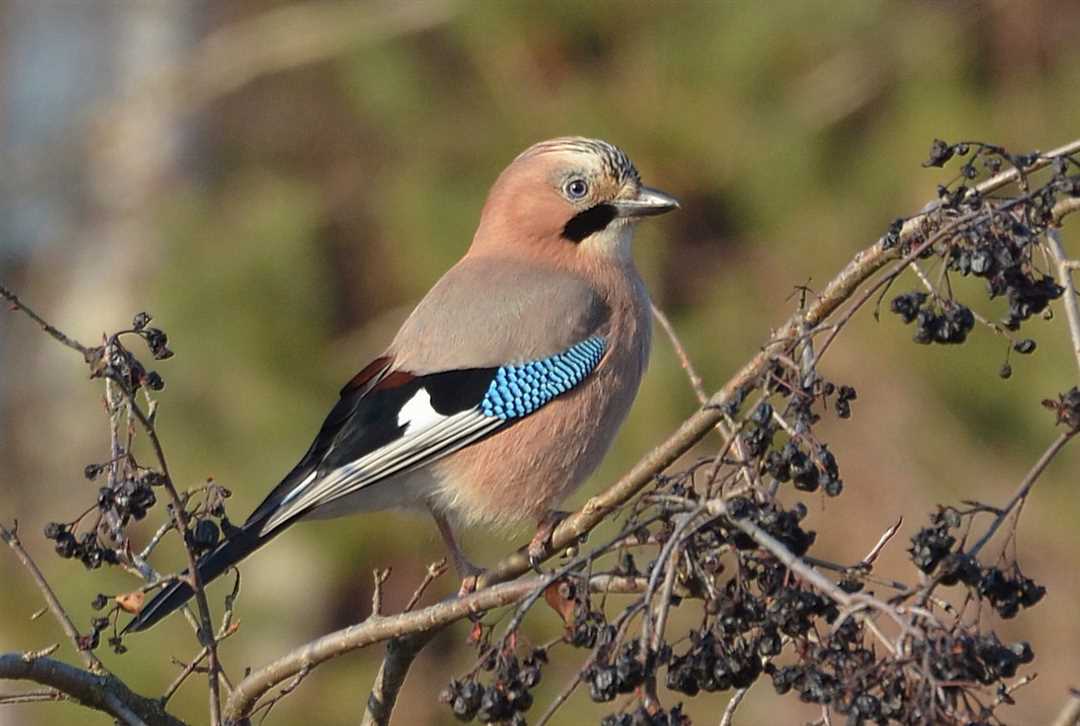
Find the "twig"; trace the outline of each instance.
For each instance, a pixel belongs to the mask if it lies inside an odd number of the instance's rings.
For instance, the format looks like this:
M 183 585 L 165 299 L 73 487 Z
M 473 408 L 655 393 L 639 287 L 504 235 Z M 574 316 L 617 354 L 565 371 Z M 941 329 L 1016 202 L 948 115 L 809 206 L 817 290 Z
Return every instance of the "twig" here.
M 718 726 L 732 726 L 735 712 L 738 707 L 749 691 L 749 687 L 738 689 L 733 693 L 726 706 L 721 720 Z
M 66 335 L 42 318 L 33 310 L 26 305 L 11 291 L 0 284 L 0 296 L 9 301 L 13 309 L 21 311 L 41 327 L 43 331 L 62 344 L 82 354 L 86 362 L 91 362 L 93 355 L 93 350 Z
M 702 379 L 697 373 L 687 353 L 670 321 L 659 307 L 653 302 L 651 306 L 653 315 L 667 335 L 674 349 L 682 367 L 686 373 L 690 384 L 700 404 L 704 405 L 708 401 L 708 396 L 704 388 Z
M 372 605 L 371 617 L 379 617 L 382 615 L 383 595 L 383 586 L 390 576 L 391 572 L 390 568 L 372 570 L 373 582 Z
M 83 638 L 57 597 L 43 574 L 22 546 L 17 534 L 17 523 L 10 531 L 0 524 L 0 539 L 4 540 L 30 574 L 46 602 L 50 611 L 74 645 L 85 666 L 94 673 L 106 673 L 107 671 L 102 663 L 93 652 L 82 645 Z
M 47 702 L 71 700 L 70 696 L 56 689 L 46 689 L 44 690 L 4 695 L 0 696 L 0 705 L 12 705 L 22 703 Z
M 429 565 L 423 579 L 406 605 L 404 611 L 409 612 L 418 604 L 424 593 L 431 583 L 447 571 L 447 562 L 444 558 Z
M 654 641 L 652 634 L 653 619 L 649 611 L 652 598 L 659 584 L 659 578 L 663 572 L 665 579 L 663 589 L 664 593 L 659 604 L 655 629 L 657 640 L 661 637 L 667 618 L 667 611 L 671 596 L 671 590 L 673 586 L 677 555 L 681 550 L 683 543 L 683 534 L 689 526 L 705 509 L 703 504 L 691 511 L 680 516 L 672 533 L 656 558 L 656 563 L 650 576 L 645 597 L 647 606 L 643 618 L 641 644 L 643 662 L 647 658 L 649 649 L 658 650 L 658 642 Z M 666 571 L 663 563 L 667 564 Z
M 1024 500 L 1045 469 L 1057 454 L 1078 431 L 1070 430 L 1061 434 L 1056 438 L 1026 475 L 1006 507 L 997 514 L 985 533 L 967 552 L 971 557 L 975 557 L 979 552 L 989 541 L 1014 508 Z
M 903 518 L 902 516 L 882 534 L 878 541 L 862 559 L 858 566 L 864 567 L 868 569 L 872 567 L 873 564 L 884 548 L 892 539 L 896 535 L 903 523 Z

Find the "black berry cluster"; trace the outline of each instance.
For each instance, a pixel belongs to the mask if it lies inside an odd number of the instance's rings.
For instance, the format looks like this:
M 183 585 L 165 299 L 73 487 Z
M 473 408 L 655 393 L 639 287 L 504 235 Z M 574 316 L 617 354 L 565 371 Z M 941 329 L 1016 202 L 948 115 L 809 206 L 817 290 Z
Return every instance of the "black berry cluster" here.
M 692 646 L 685 654 L 674 656 L 668 666 L 666 684 L 672 690 L 694 697 L 700 691 L 712 692 L 749 687 L 762 672 L 762 659 L 755 641 L 734 636 L 716 637 L 711 630 L 702 633 L 698 631 L 692 632 Z
M 1001 617 L 1008 619 L 1015 617 L 1021 608 L 1029 608 L 1041 601 L 1047 590 L 1031 579 L 1024 576 L 1016 569 L 1011 573 L 1007 573 L 998 568 L 988 567 L 983 570 L 975 587 L 978 595 L 990 604 Z
M 976 142 L 947 143 L 936 138 L 924 166 L 940 167 L 955 159 L 963 159 L 958 179 L 939 188 L 939 207 L 905 243 L 901 252 L 908 253 L 920 248 L 922 257 L 937 256 L 943 260 L 945 272 L 984 279 L 989 298 L 1005 297 L 1009 305 L 999 327 L 1015 332 L 1030 318 L 1041 313 L 1065 291 L 1050 273 L 1040 268 L 1041 255 L 1035 256 L 1053 219 L 1052 209 L 1061 198 L 1075 196 L 1080 185 L 1079 164 L 1065 156 L 1054 160 L 1052 175 L 1040 186 L 1034 188 L 1028 175 L 1018 196 L 988 199 L 966 183 L 984 174 L 995 174 L 1007 165 L 1025 173 L 1041 160 L 1039 153 L 1011 154 L 999 146 Z M 963 343 L 977 321 L 971 309 L 952 298 L 952 286 L 946 283 L 930 294 L 920 291 L 901 294 L 892 299 L 891 308 L 906 324 L 916 323 L 915 341 L 919 343 Z M 896 220 L 881 240 L 886 248 L 898 245 L 905 220 Z M 1036 348 L 1033 340 L 1027 339 L 1015 342 L 1015 351 L 1028 354 Z M 957 221 L 951 234 L 936 234 L 951 221 Z M 1012 371 L 1006 362 L 1001 377 L 1008 378 Z
M 95 532 L 89 531 L 77 535 L 72 524 L 49 522 L 44 529 L 45 537 L 55 542 L 55 552 L 63 559 L 79 559 L 87 569 L 96 569 L 103 564 L 115 564 L 119 561 L 116 553 L 113 549 L 101 546 Z
M 927 574 L 933 573 L 939 563 L 949 555 L 957 542 L 957 538 L 949 532 L 960 526 L 960 518 L 953 509 L 943 509 L 934 515 L 930 526 L 920 529 L 912 538 L 912 543 L 908 550 L 912 560 L 918 569 Z
M 623 644 L 618 655 L 609 662 L 596 662 L 584 675 L 589 684 L 589 697 L 598 703 L 613 700 L 618 694 L 633 694 L 635 688 L 645 683 L 645 665 L 640 658 L 640 643 L 635 640 Z
M 933 677 L 942 681 L 959 682 L 973 682 L 985 685 L 992 685 L 1003 679 L 1015 676 L 1019 667 L 1034 660 L 1034 655 L 1028 643 L 1020 642 L 1005 647 L 994 634 L 970 634 L 962 632 L 955 634 L 942 634 L 937 637 L 919 642 L 912 656 L 927 659 Z
M 528 656 L 520 660 L 511 652 L 500 654 L 491 649 L 487 650 L 482 661 L 482 669 L 492 672 L 493 682 L 486 686 L 474 675 L 464 679 L 452 679 L 439 695 L 440 702 L 449 706 L 455 717 L 464 722 L 475 719 L 482 723 L 498 723 L 525 724 L 524 713 L 532 706 L 533 700 L 531 690 L 541 682 L 542 668 L 547 662 L 547 651 L 539 647 L 531 651 Z
M 928 298 L 925 292 L 910 292 L 893 297 L 890 307 L 907 324 L 914 322 L 917 328 L 913 338 L 919 344 L 959 344 L 964 342 L 975 325 L 975 316 L 968 307 L 954 301 L 939 302 Z

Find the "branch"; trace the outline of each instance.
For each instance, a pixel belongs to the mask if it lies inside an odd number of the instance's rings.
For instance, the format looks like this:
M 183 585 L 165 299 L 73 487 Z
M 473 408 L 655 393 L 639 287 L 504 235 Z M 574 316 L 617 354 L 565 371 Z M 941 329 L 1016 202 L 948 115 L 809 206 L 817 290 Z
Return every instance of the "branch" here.
M 403 684 L 414 659 L 439 631 L 440 627 L 387 640 L 385 656 L 370 693 L 360 726 L 385 726 L 389 724 L 399 691 Z
M 110 674 L 98 675 L 48 657 L 28 658 L 19 653 L 0 654 L 0 679 L 27 680 L 53 688 L 69 696 L 83 706 L 109 714 L 122 723 L 134 726 L 186 726 L 183 722 L 166 712 L 158 700 L 142 696 L 130 690 L 123 681 Z
M 243 723 L 261 697 L 277 684 L 333 658 L 373 644 L 407 635 L 433 634 L 444 626 L 475 614 L 516 603 L 547 582 L 547 578 L 535 576 L 484 588 L 464 597 L 452 597 L 423 609 L 385 617 L 372 616 L 360 623 L 326 635 L 305 644 L 249 675 L 238 684 L 225 704 L 224 715 L 227 723 Z M 618 593 L 636 593 L 644 591 L 646 584 L 642 578 L 599 575 L 590 579 L 590 588 L 595 592 Z M 383 682 L 391 682 L 387 676 Z

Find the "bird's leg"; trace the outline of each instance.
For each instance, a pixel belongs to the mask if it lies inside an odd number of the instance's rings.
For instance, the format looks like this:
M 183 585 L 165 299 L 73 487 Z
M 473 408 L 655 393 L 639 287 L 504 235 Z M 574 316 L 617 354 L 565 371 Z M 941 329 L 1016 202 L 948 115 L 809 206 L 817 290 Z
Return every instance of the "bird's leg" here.
M 558 510 L 549 510 L 541 519 L 537 526 L 537 530 L 527 547 L 527 553 L 530 564 L 534 570 L 540 573 L 540 565 L 551 544 L 551 538 L 558 524 L 571 513 Z
M 431 513 L 437 525 L 439 531 L 452 556 L 458 574 L 462 581 L 459 590 L 459 596 L 467 595 L 475 590 L 479 576 L 484 573 L 484 569 L 473 565 L 466 557 L 457 543 L 451 527 L 446 517 L 432 508 Z

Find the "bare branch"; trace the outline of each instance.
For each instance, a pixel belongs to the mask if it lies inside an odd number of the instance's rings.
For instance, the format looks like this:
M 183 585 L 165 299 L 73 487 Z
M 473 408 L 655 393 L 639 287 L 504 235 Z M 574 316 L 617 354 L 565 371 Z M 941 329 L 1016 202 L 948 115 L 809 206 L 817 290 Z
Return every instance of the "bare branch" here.
M 106 673 L 107 671 L 102 663 L 92 651 L 84 647 L 81 635 L 40 570 L 22 546 L 17 534 L 17 526 L 10 530 L 0 524 L 0 537 L 12 550 L 23 565 L 28 570 L 47 603 L 48 608 L 71 640 L 87 668 L 96 673 Z
M 654 302 L 651 306 L 653 315 L 668 337 L 684 370 L 687 374 L 690 384 L 700 404 L 704 405 L 708 401 L 708 396 L 704 388 L 702 379 L 697 373 L 683 345 L 670 321 L 662 310 Z
M 29 659 L 18 653 L 0 654 L 0 679 L 27 680 L 56 689 L 86 707 L 107 713 L 123 723 L 132 726 L 185 726 L 184 722 L 167 713 L 158 700 L 142 696 L 130 690 L 126 684 L 111 674 L 99 675 L 47 657 Z
M 1056 438 L 1026 475 L 1006 507 L 999 512 L 984 534 L 968 551 L 969 556 L 975 557 L 979 552 L 989 541 L 1016 506 L 1024 500 L 1045 469 L 1062 448 L 1066 445 L 1077 432 L 1075 429 L 1063 433 Z
M 21 311 L 41 327 L 43 331 L 62 344 L 82 354 L 87 363 L 91 362 L 92 350 L 66 335 L 45 320 L 25 304 L 12 292 L 0 284 L 0 296 L 9 301 L 13 310 Z

